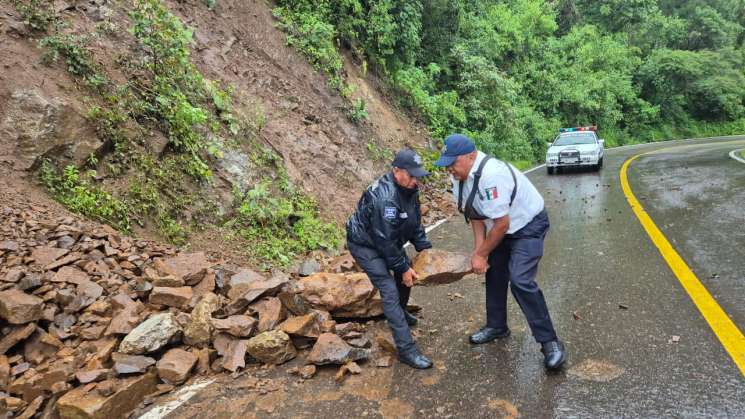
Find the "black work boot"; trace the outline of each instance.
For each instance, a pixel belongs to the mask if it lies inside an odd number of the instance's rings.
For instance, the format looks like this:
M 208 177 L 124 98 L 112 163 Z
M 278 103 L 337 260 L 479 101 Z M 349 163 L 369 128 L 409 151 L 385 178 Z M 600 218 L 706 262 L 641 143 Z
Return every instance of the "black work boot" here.
M 489 342 L 499 338 L 505 338 L 510 336 L 510 330 L 506 327 L 502 329 L 498 329 L 485 326 L 477 332 L 473 334 L 469 337 L 470 342 L 474 344 L 481 344 Z
M 404 313 L 406 320 L 407 324 L 410 326 L 414 326 L 418 324 L 418 318 L 416 317 L 412 314 L 405 310 L 404 309 Z
M 432 367 L 432 361 L 428 358 L 419 352 L 418 349 L 416 349 L 404 354 L 399 354 L 398 358 L 402 362 L 414 368 L 419 369 L 426 369 Z
M 542 343 L 542 347 L 541 351 L 544 355 L 544 364 L 547 369 L 552 370 L 558 369 L 562 366 L 566 359 L 566 350 L 562 342 L 558 340 Z

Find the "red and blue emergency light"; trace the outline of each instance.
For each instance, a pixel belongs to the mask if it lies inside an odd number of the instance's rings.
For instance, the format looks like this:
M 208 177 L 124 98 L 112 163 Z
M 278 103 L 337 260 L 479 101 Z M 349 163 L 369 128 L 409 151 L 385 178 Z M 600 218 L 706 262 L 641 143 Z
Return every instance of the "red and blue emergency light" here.
M 559 132 L 563 133 L 565 132 L 586 131 L 597 131 L 597 126 L 595 125 L 591 125 L 593 126 L 576 127 L 568 128 L 560 128 Z

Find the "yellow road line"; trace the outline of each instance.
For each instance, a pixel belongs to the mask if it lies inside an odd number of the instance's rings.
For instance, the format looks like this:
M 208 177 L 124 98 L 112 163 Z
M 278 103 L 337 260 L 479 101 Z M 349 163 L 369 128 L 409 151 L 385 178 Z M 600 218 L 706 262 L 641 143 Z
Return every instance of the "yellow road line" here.
M 745 376 L 745 337 L 704 286 L 662 233 L 635 197 L 629 185 L 627 174 L 628 167 L 635 159 L 647 153 L 641 153 L 630 158 L 621 166 L 620 175 L 622 190 L 632 209 L 649 236 L 685 290 L 688 294 L 735 363 L 740 370 L 742 375 Z

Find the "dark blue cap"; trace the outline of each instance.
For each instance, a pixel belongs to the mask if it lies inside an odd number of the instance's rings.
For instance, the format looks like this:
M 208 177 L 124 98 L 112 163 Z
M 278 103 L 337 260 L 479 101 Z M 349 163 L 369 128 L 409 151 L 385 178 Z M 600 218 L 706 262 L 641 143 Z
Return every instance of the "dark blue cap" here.
M 398 168 L 407 170 L 412 177 L 423 177 L 429 175 L 429 172 L 422 167 L 422 158 L 414 151 L 408 148 L 404 148 L 397 153 L 391 165 Z
M 475 146 L 472 140 L 464 134 L 450 134 L 445 140 L 445 145 L 442 150 L 440 157 L 434 164 L 440 167 L 447 167 L 453 164 L 458 156 L 467 154 L 476 150 Z

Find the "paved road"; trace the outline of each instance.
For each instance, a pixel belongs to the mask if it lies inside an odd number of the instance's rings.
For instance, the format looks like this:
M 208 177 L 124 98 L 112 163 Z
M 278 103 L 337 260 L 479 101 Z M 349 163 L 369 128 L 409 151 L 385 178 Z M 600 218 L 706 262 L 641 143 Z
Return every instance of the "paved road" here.
M 745 137 L 659 144 L 608 151 L 602 172 L 575 172 L 549 176 L 542 169 L 530 173 L 530 178 L 544 195 L 552 224 L 539 277 L 558 331 L 570 350 L 570 358 L 563 372 L 546 374 L 541 364 L 542 356 L 511 296 L 509 319 L 513 334 L 506 340 L 477 347 L 467 344 L 467 334 L 483 324 L 483 279 L 474 276 L 452 285 L 413 290 L 413 296 L 423 308 L 418 341 L 421 348 L 437 362 L 434 369 L 422 372 L 397 364 L 390 368 L 364 367 L 362 375 L 349 378 L 340 386 L 333 381 L 334 368 L 324 369 L 313 379 L 301 384 L 281 370 L 251 370 L 249 374 L 266 376 L 279 390 L 262 395 L 253 390 L 246 378 L 220 380 L 171 413 L 170 417 L 406 417 L 532 417 L 745 417 L 745 379 L 643 230 L 620 189 L 619 168 L 627 158 L 640 152 L 685 145 L 638 158 L 629 169 L 630 184 L 640 203 L 740 330 L 745 332 L 745 165 L 727 157 L 729 150 L 745 146 Z M 430 234 L 436 247 L 469 252 L 472 238 L 461 219 L 455 218 Z

